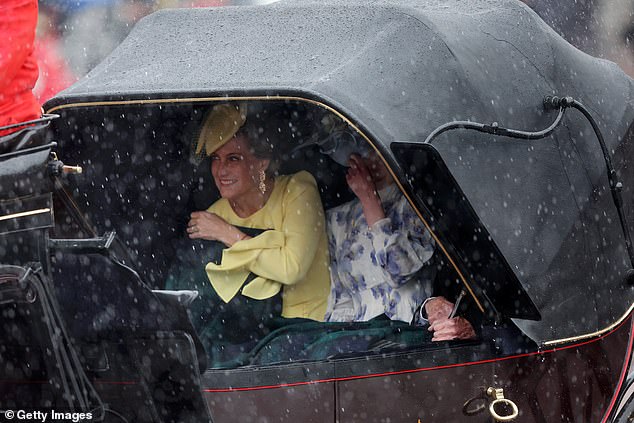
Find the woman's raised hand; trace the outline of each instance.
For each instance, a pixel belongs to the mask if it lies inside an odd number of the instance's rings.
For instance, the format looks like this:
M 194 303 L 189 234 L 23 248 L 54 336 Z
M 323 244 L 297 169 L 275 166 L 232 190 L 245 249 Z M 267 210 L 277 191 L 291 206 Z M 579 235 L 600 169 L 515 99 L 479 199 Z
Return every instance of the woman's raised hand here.
M 361 202 L 366 220 L 369 226 L 385 217 L 384 211 L 373 180 L 372 175 L 361 157 L 356 154 L 352 154 L 349 159 L 350 166 L 346 175 L 346 180 L 348 185 Z
M 369 170 L 361 158 L 356 154 L 352 154 L 349 159 L 349 167 L 346 176 L 346 180 L 350 188 L 361 201 L 371 197 L 376 197 L 376 189 Z
M 231 246 L 238 241 L 246 238 L 246 235 L 234 226 L 228 223 L 223 219 L 214 213 L 204 211 L 192 212 L 187 228 L 187 232 L 190 239 L 196 239 L 215 240 L 223 242 L 226 246 Z

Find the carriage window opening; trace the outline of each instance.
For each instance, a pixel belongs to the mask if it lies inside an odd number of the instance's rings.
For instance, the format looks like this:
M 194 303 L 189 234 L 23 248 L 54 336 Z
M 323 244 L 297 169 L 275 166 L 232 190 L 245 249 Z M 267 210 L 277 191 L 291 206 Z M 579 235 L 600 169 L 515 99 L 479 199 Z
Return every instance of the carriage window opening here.
M 205 214 L 194 213 L 187 224 L 186 248 L 177 248 L 177 266 L 172 266 L 167 279 L 167 289 L 196 289 L 201 295 L 191 314 L 213 367 L 320 359 L 421 346 L 433 340 L 475 339 L 474 327 L 467 320 L 458 335 L 453 328 L 445 328 L 436 335 L 419 325 L 440 323 L 452 313 L 453 304 L 449 295 L 428 300 L 422 314 L 431 311 L 423 323 L 413 316 L 434 291 L 435 278 L 445 266 L 436 251 L 432 237 L 400 191 L 379 156 L 356 131 L 335 115 L 296 104 L 260 104 L 226 103 L 213 106 L 202 112 L 201 128 L 192 144 L 209 174 L 206 182 L 215 185 L 217 193 L 204 209 L 221 220 L 210 222 Z M 276 202 L 304 216 L 290 232 L 304 230 L 302 235 L 312 246 L 287 243 L 288 248 L 275 247 L 268 251 L 264 245 L 289 230 L 276 221 Z M 283 186 L 286 193 L 298 186 L 307 197 L 293 203 L 275 190 Z M 281 264 L 277 270 L 260 266 L 264 256 Z M 300 263 L 299 253 L 291 248 L 300 248 L 301 258 L 312 257 L 318 263 Z M 260 263 L 249 262 L 248 252 L 257 251 Z M 296 272 L 302 265 L 307 276 L 299 281 Z M 221 285 L 218 281 L 229 273 L 234 274 Z M 302 303 L 303 311 L 296 307 L 294 295 Z M 217 125 L 229 120 L 235 127 Z M 236 272 L 239 267 L 248 267 L 249 272 Z M 293 223 L 289 217 L 277 220 Z M 220 221 L 221 230 L 212 228 Z M 309 204 L 309 211 L 300 207 Z M 205 131 L 215 135 L 207 138 Z
M 101 141 L 96 149 L 77 148 L 84 156 L 67 154 L 67 161 L 85 165 L 86 175 L 68 180 L 68 187 L 79 207 L 93 210 L 88 218 L 99 232 L 114 230 L 129 249 L 141 278 L 153 288 L 198 290 L 199 296 L 188 310 L 196 333 L 207 351 L 210 368 L 221 368 L 334 359 L 439 348 L 426 327 L 411 325 L 415 310 L 429 295 L 447 298 L 429 309 L 441 315 L 457 298 L 461 289 L 455 273 L 430 242 L 428 233 L 395 185 L 385 178 L 389 174 L 366 141 L 341 119 L 319 107 L 298 102 L 264 101 L 246 104 L 245 124 L 237 128 L 238 142 L 223 141 L 222 146 L 209 145 L 214 161 L 207 154 L 208 140 L 200 135 L 214 104 L 229 105 L 221 112 L 233 116 L 231 122 L 241 122 L 244 104 L 222 103 L 164 106 L 160 108 L 123 106 L 111 108 L 98 117 L 89 113 L 73 128 L 63 128 L 58 137 L 80 145 L 97 138 Z M 340 278 L 341 286 L 331 291 L 331 268 L 356 268 L 363 262 L 354 262 L 360 256 L 378 271 L 359 275 L 361 290 L 344 292 L 355 281 Z M 281 226 L 283 209 L 301 212 L 289 232 Z M 369 222 L 359 195 L 376 195 Z M 193 213 L 210 209 L 226 223 L 191 217 Z M 286 233 L 300 234 L 287 240 L 298 250 L 285 255 L 280 247 L 287 244 Z M 468 319 L 469 300 L 464 300 L 455 315 Z M 390 233 L 394 225 L 413 229 L 403 234 Z M 222 229 L 211 237 L 202 236 L 211 226 Z M 120 143 L 114 139 L 149 140 L 145 143 Z M 331 294 L 338 298 L 337 307 L 327 308 Z M 375 186 L 354 186 L 368 177 Z M 253 148 L 248 137 L 266 141 Z M 404 250 L 396 260 L 391 249 Z M 252 112 L 256 125 L 246 125 Z M 376 248 L 378 253 L 366 256 L 368 248 Z M 227 284 L 213 285 L 210 276 Z M 368 236 L 356 244 L 362 230 Z M 252 254 L 263 259 L 252 264 Z M 231 160 L 238 152 L 244 160 Z M 100 204 L 98 213 L 91 204 Z M 312 256 L 312 262 L 299 261 Z M 113 161 L 99 160 L 106 155 Z M 384 208 L 377 215 L 377 204 Z M 281 206 L 261 208 L 265 204 Z

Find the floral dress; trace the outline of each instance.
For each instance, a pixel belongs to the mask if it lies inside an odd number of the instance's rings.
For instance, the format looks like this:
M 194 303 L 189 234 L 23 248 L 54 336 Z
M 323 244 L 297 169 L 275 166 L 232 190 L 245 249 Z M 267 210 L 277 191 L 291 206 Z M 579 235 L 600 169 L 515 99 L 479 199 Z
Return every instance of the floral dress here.
M 383 314 L 394 320 L 410 322 L 415 310 L 431 293 L 435 268 L 429 264 L 434 252 L 434 242 L 429 232 L 396 186 L 393 184 L 378 192 L 386 217 L 369 227 L 365 219 L 360 201 L 356 199 L 328 211 L 327 218 L 330 258 L 331 290 L 325 320 L 335 322 L 366 321 Z

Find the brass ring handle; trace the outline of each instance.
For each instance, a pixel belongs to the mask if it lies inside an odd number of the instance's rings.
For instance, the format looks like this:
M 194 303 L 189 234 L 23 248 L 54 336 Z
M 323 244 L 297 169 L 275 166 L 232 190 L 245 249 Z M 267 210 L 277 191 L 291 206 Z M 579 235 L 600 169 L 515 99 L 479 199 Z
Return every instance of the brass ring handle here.
M 463 414 L 467 416 L 472 416 L 476 415 L 480 413 L 486 409 L 487 401 L 486 397 L 482 396 L 477 396 L 468 400 L 467 400 L 463 406 Z
M 496 422 L 509 422 L 514 420 L 518 416 L 519 412 L 517 405 L 512 401 L 508 399 L 503 398 L 499 398 L 492 401 L 489 406 L 489 411 L 491 415 Z M 503 404 L 511 408 L 511 413 L 503 416 L 499 414 L 495 409 L 496 405 L 501 405 Z

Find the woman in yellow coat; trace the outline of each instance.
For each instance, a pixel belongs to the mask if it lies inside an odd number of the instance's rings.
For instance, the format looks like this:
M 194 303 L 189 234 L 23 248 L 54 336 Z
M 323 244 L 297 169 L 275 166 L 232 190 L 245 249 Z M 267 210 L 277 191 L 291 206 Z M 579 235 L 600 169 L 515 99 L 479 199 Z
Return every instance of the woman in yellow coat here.
M 206 210 L 192 213 L 187 229 L 190 238 L 218 241 L 224 244 L 220 264 L 208 263 L 205 268 L 209 284 L 221 300 L 218 312 L 211 316 L 214 322 L 207 322 L 207 331 L 221 331 L 222 336 L 212 333 L 207 334 L 211 341 L 207 342 L 208 354 L 214 362 L 223 362 L 233 354 L 246 352 L 274 326 L 280 326 L 287 319 L 298 318 L 323 321 L 330 288 L 327 241 L 323 208 L 314 178 L 305 170 L 292 175 L 275 176 L 272 144 L 260 136 L 257 125 L 251 124 L 243 109 L 231 104 L 222 104 L 214 107 L 205 119 L 198 142 L 198 152 L 204 150 L 211 158 L 211 173 L 222 198 Z M 246 228 L 265 230 L 252 237 Z

